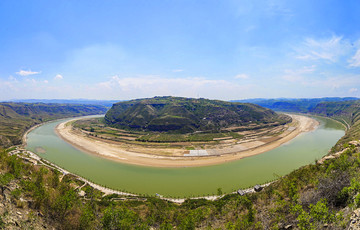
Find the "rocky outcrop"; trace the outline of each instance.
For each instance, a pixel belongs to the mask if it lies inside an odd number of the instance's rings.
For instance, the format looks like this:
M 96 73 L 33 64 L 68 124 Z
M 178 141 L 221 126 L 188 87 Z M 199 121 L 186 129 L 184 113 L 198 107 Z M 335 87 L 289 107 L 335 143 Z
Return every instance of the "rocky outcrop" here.
M 356 230 L 360 229 L 360 207 L 359 209 L 354 210 L 350 218 L 350 222 L 348 228 L 346 229 L 351 230 Z
M 46 222 L 41 213 L 31 208 L 33 201 L 22 197 L 16 198 L 12 194 L 19 187 L 18 184 L 21 183 L 17 180 L 13 180 L 6 186 L 0 186 L 0 229 L 55 229 Z
M 343 150 L 330 155 L 325 156 L 316 162 L 319 164 L 323 164 L 326 160 L 337 158 L 343 153 L 349 149 L 350 148 L 346 148 Z

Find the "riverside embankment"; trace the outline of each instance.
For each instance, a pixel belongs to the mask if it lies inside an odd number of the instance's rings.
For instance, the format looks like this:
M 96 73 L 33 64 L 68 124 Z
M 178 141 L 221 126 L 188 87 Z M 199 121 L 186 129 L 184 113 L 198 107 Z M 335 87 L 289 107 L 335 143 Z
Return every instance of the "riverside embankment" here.
M 326 155 L 328 151 L 344 133 L 343 127 L 337 123 L 327 119 L 317 119 L 321 123 L 318 129 L 299 135 L 291 141 L 265 153 L 218 165 L 200 167 L 168 168 L 145 167 L 141 166 L 120 163 L 80 151 L 57 136 L 55 132 L 55 127 L 64 121 L 58 121 L 40 126 L 29 133 L 27 139 L 27 149 L 56 164 L 68 171 L 110 188 L 126 192 L 153 195 L 157 193 L 165 196 L 180 197 L 215 195 L 219 187 L 226 193 L 242 188 L 247 188 L 257 184 L 263 184 L 273 180 L 301 166 L 312 163 Z

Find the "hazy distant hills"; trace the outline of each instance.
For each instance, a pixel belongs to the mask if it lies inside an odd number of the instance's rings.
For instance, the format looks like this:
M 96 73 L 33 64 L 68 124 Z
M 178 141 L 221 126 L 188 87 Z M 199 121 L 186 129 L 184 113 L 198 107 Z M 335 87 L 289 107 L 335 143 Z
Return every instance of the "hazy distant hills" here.
M 347 126 L 348 130 L 345 135 L 341 140 L 342 144 L 352 140 L 360 140 L 360 100 L 353 100 L 351 101 L 329 102 L 324 102 L 320 103 L 314 108 L 310 112 L 313 114 L 330 117 L 335 119 L 341 122 Z
M 12 102 L 32 103 L 43 103 L 50 104 L 48 103 L 65 104 L 78 104 L 97 105 L 102 105 L 110 108 L 113 104 L 118 102 L 121 100 L 100 100 L 80 99 L 17 99 L 15 100 L 9 100 Z
M 296 112 L 305 113 L 309 112 L 316 107 L 319 103 L 326 102 L 337 102 L 348 101 L 359 100 L 359 98 L 351 97 L 346 97 L 342 98 L 338 97 L 327 97 L 323 98 L 314 98 L 292 99 L 285 98 L 273 99 L 253 99 L 239 100 L 235 100 L 232 102 L 253 103 L 276 111 L 289 112 Z
M 344 116 L 348 117 L 351 122 L 350 118 L 355 118 L 356 116 L 360 111 L 360 100 L 352 100 L 354 101 L 349 101 L 333 102 L 335 101 L 328 102 L 324 102 L 320 103 L 310 111 L 313 113 L 320 114 L 324 116 L 330 116 L 328 117 L 337 116 Z
M 278 114 L 269 109 L 264 108 L 257 105 L 246 103 L 234 103 L 215 100 L 172 97 L 157 97 L 153 98 L 141 99 L 116 103 L 106 114 L 105 119 L 108 125 L 115 127 L 129 129 L 137 129 L 151 131 L 162 131 L 191 132 L 199 130 L 206 131 L 210 130 L 214 131 L 222 128 L 234 126 L 239 126 L 251 124 L 264 124 L 274 122 L 287 122 L 289 118 Z
M 323 98 L 302 98 L 298 99 L 288 98 L 266 99 L 260 98 L 254 99 L 236 100 L 232 100 L 229 102 L 251 103 L 259 105 L 263 107 L 271 109 L 275 111 L 292 112 L 296 112 L 307 113 L 312 109 L 316 107 L 316 105 L 322 102 L 337 102 L 346 101 L 359 100 L 359 98 L 351 97 L 346 97 L 342 98 L 338 97 L 327 97 Z M 114 104 L 123 101 L 121 100 L 101 100 L 79 99 L 18 99 L 9 101 L 13 102 L 36 103 L 46 103 L 69 104 L 78 104 L 97 105 L 101 105 L 105 106 L 109 108 Z
M 333 118 L 339 121 L 352 130 L 346 132 L 345 136 L 342 139 L 346 141 L 360 139 L 360 98 L 350 97 L 341 98 L 337 97 L 328 97 L 326 98 L 295 99 L 288 99 L 284 98 L 278 99 L 259 99 L 237 100 L 243 102 L 247 102 L 256 104 L 276 111 L 289 112 L 309 113 L 310 114 L 324 116 Z
M 42 122 L 59 118 L 78 116 L 98 114 L 103 114 L 107 111 L 107 107 L 100 105 L 88 105 L 66 104 L 55 104 L 33 103 L 17 103 L 11 102 L 9 103 L 0 103 L 0 146 L 10 146 L 16 144 L 20 144 L 22 135 L 25 131 L 27 129 L 34 125 Z
M 353 101 L 331 102 L 324 102 L 320 103 L 314 108 L 310 111 L 312 114 L 316 114 L 329 117 L 340 118 L 347 122 L 350 125 L 352 125 L 356 123 L 356 122 L 360 120 L 360 100 L 353 100 Z

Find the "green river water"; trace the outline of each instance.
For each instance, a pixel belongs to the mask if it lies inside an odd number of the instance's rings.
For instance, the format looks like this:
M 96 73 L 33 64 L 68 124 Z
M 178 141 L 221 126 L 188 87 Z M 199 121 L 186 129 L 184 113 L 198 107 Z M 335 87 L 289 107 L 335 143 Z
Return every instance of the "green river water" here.
M 329 119 L 317 118 L 321 124 L 319 128 L 314 131 L 300 135 L 289 142 L 275 149 L 262 154 L 219 165 L 199 167 L 177 168 L 161 168 L 137 166 L 119 163 L 80 151 L 57 136 L 54 130 L 57 124 L 71 119 L 60 120 L 44 124 L 30 132 L 27 137 L 27 149 L 69 171 L 96 183 L 111 188 L 132 193 L 153 195 L 157 193 L 165 196 L 182 197 L 209 195 L 216 194 L 219 187 L 224 192 L 231 192 L 240 188 L 246 188 L 254 185 L 268 182 L 288 173 L 297 168 L 311 163 L 325 155 L 329 150 L 344 134 L 344 128 L 339 124 Z M 45 153 L 36 152 L 37 147 L 44 149 Z

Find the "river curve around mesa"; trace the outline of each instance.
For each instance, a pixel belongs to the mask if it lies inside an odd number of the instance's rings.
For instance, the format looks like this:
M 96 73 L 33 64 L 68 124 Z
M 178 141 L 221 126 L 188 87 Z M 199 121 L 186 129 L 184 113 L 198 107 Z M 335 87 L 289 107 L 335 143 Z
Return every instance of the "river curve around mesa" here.
M 55 127 L 61 123 L 72 118 L 50 122 L 40 126 L 28 133 L 27 138 L 27 149 L 35 153 L 41 157 L 69 171 L 96 183 L 111 188 L 132 193 L 153 195 L 156 193 L 167 196 L 178 197 L 184 197 L 216 194 L 219 187 L 224 192 L 231 192 L 238 189 L 268 182 L 288 173 L 295 169 L 307 164 L 311 163 L 327 154 L 328 150 L 344 135 L 343 126 L 333 120 L 322 118 L 316 118 L 320 123 L 319 128 L 311 132 L 301 134 L 289 142 L 277 148 L 261 154 L 231 162 L 212 166 L 181 168 L 161 168 L 130 165 L 117 162 L 83 152 L 69 144 L 56 135 Z

